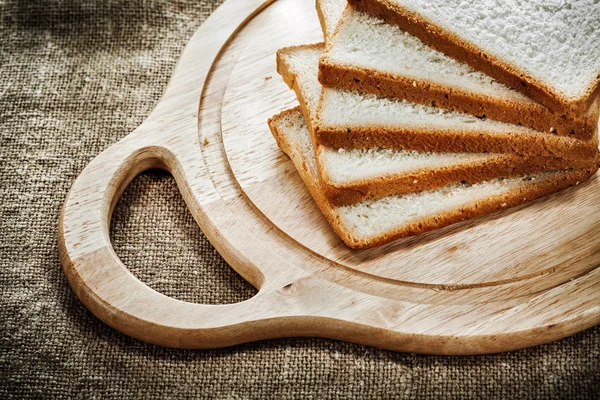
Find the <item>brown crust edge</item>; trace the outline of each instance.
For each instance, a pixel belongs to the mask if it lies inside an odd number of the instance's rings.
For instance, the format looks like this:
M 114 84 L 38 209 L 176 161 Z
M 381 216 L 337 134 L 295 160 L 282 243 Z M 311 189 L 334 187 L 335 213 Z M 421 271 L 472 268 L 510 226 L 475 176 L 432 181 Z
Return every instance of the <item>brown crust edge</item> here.
M 598 151 L 597 134 L 590 140 L 585 141 L 548 134 L 533 135 L 526 139 L 509 132 L 492 136 L 482 132 L 462 132 L 455 130 L 434 130 L 420 131 L 405 129 L 377 127 L 362 127 L 327 126 L 317 125 L 315 129 L 315 135 L 319 144 L 335 148 L 371 148 L 378 147 L 415 150 L 422 151 L 447 152 L 496 153 L 562 158 L 569 160 L 590 161 L 594 159 Z
M 472 67 L 485 73 L 499 81 L 523 93 L 529 97 L 560 114 L 565 114 L 570 117 L 586 113 L 595 101 L 595 97 L 600 95 L 600 76 L 586 90 L 580 98 L 572 100 L 566 98 L 541 82 L 526 74 L 520 72 L 508 63 L 497 57 L 489 54 L 463 39 L 410 10 L 385 0 L 348 0 L 348 2 L 360 10 L 382 18 L 397 25 L 402 29 L 414 35 L 430 46 L 449 55 L 458 60 L 468 64 Z
M 348 247 L 355 249 L 369 248 L 385 244 L 402 237 L 417 235 L 456 223 L 490 214 L 497 211 L 504 210 L 522 203 L 529 202 L 546 195 L 560 191 L 587 180 L 596 172 L 598 165 L 587 169 L 574 170 L 558 174 L 555 179 L 548 179 L 542 183 L 538 181 L 521 190 L 513 191 L 503 195 L 493 196 L 482 201 L 472 203 L 460 208 L 416 221 L 408 225 L 375 237 L 366 239 L 357 238 L 343 226 L 337 209 L 331 206 L 322 192 L 316 177 L 310 172 L 301 150 L 289 142 L 286 134 L 275 128 L 273 124 L 269 123 L 272 133 L 281 149 L 292 161 L 313 198 L 335 232 Z

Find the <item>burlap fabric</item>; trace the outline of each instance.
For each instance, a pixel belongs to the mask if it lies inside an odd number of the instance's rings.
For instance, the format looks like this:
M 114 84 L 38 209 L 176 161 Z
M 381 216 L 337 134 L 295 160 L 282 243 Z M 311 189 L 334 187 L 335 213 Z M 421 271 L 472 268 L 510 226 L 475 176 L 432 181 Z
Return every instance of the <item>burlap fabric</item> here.
M 96 319 L 72 295 L 58 262 L 56 232 L 59 209 L 74 178 L 93 157 L 135 128 L 154 107 L 187 40 L 218 3 L 195 0 L 89 0 L 0 0 L 0 98 L 2 235 L 0 277 L 2 296 L 0 323 L 0 398 L 230 398 L 276 398 L 594 398 L 600 384 L 600 328 L 594 328 L 556 343 L 506 354 L 475 357 L 436 357 L 396 353 L 331 340 L 302 338 L 267 341 L 211 351 L 183 351 L 148 345 L 120 334 Z M 117 252 L 136 276 L 158 291 L 183 300 L 207 303 L 235 302 L 250 297 L 255 290 L 233 272 L 211 246 L 190 217 L 170 175 L 152 171 L 135 179 L 120 201 L 113 218 L 112 237 Z

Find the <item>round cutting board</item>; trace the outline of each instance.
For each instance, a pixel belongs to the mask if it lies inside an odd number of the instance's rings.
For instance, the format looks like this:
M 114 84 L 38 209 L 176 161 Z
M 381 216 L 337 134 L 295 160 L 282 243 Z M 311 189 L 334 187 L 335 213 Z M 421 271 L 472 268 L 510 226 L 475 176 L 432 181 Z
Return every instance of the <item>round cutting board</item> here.
M 139 128 L 95 158 L 76 180 L 64 204 L 59 227 L 59 249 L 64 271 L 76 295 L 95 315 L 118 330 L 142 340 L 173 347 L 200 348 L 226 346 L 248 341 L 287 336 L 317 336 L 335 338 L 396 350 L 440 354 L 469 354 L 505 351 L 555 340 L 600 323 L 600 182 L 598 175 L 574 188 L 521 207 L 368 250 L 350 250 L 335 235 L 319 211 L 288 158 L 277 147 L 267 125 L 267 118 L 298 103 L 276 72 L 275 51 L 284 46 L 323 41 L 313 1 L 293 0 L 264 1 L 230 0 L 223 4 L 192 37 L 165 93 L 155 110 Z M 172 172 L 191 212 L 205 234 L 233 268 L 260 290 L 255 297 L 237 304 L 205 305 L 179 301 L 155 292 L 132 275 L 114 253 L 108 233 L 112 211 L 126 185 L 144 169 L 159 167 Z

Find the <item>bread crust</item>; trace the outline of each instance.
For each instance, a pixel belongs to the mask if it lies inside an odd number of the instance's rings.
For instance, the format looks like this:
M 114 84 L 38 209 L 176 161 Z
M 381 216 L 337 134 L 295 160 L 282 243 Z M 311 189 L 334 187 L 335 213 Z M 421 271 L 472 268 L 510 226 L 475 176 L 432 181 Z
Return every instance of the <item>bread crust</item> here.
M 581 97 L 574 99 L 570 99 L 557 92 L 542 82 L 518 70 L 507 62 L 480 49 L 440 26 L 433 23 L 421 15 L 396 4 L 392 4 L 387 0 L 348 0 L 349 3 L 358 9 L 384 19 L 396 25 L 415 36 L 430 46 L 470 66 L 519 91 L 552 110 L 559 115 L 564 115 L 571 120 L 589 112 L 596 113 L 591 108 L 598 107 L 597 98 L 600 94 L 600 75 L 585 91 Z
M 371 198 L 376 198 L 394 194 L 407 193 L 442 187 L 452 183 L 464 181 L 471 183 L 476 183 L 500 177 L 511 177 L 548 170 L 574 168 L 581 168 L 589 166 L 589 162 L 578 160 L 570 161 L 558 158 L 546 157 L 528 157 L 506 154 L 485 162 L 470 162 L 457 166 L 415 171 L 411 174 L 392 174 L 375 178 L 356 181 L 350 184 L 340 185 L 333 185 L 322 164 L 321 157 L 323 146 L 316 143 L 313 128 L 314 121 L 311 122 L 305 96 L 295 77 L 281 57 L 278 57 L 278 70 L 282 75 L 287 84 L 296 92 L 301 106 L 284 111 L 268 120 L 272 131 L 277 130 L 277 125 L 273 123 L 277 118 L 285 118 L 288 114 L 301 111 L 307 123 L 315 151 L 317 170 L 321 191 L 328 202 L 333 205 L 342 205 L 353 204 Z
M 546 195 L 560 191 L 588 180 L 598 169 L 597 163 L 586 169 L 571 170 L 556 175 L 552 178 L 532 181 L 530 185 L 509 192 L 502 195 L 492 196 L 481 201 L 475 201 L 465 206 L 433 216 L 423 218 L 380 235 L 368 238 L 357 237 L 342 223 L 338 208 L 330 204 L 321 188 L 321 183 L 318 177 L 314 175 L 308 166 L 301 149 L 294 146 L 287 138 L 285 133 L 273 128 L 274 124 L 269 123 L 273 135 L 282 151 L 291 159 L 317 205 L 336 233 L 348 247 L 355 249 L 369 248 L 385 244 L 402 237 L 417 235 L 456 223 L 486 215 L 524 203 L 529 202 Z
M 439 152 L 506 153 L 527 156 L 537 156 L 563 158 L 568 160 L 591 161 L 596 157 L 598 150 L 597 134 L 592 140 L 569 139 L 562 136 L 546 134 L 533 135 L 526 137 L 510 132 L 506 132 L 496 135 L 489 135 L 484 132 L 463 132 L 456 130 L 420 130 L 363 126 L 359 127 L 331 126 L 323 126 L 317 124 L 314 129 L 317 143 L 322 145 L 335 148 L 370 148 L 381 147 L 393 149 L 403 149 Z

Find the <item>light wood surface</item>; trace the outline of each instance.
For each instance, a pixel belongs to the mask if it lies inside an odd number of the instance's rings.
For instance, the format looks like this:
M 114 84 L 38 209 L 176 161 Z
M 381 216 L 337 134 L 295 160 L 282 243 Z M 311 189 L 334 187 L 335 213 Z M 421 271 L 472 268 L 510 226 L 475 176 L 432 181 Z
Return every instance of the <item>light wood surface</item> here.
M 531 346 L 561 338 L 600 323 L 600 180 L 597 176 L 575 188 L 529 205 L 378 248 L 360 251 L 345 248 L 322 217 L 287 157 L 280 152 L 265 123 L 270 116 L 296 104 L 295 97 L 275 72 L 275 50 L 284 46 L 322 41 L 313 0 L 279 0 L 271 4 L 258 0 L 227 0 L 192 37 L 160 103 L 140 127 L 94 159 L 76 180 L 64 204 L 59 226 L 59 249 L 64 271 L 76 295 L 95 315 L 114 328 L 142 340 L 173 347 L 200 348 L 227 346 L 249 341 L 288 336 L 317 336 L 335 338 L 401 351 L 443 354 L 470 354 L 495 352 Z M 154 291 L 133 276 L 116 256 L 108 234 L 112 210 L 124 188 L 139 172 L 156 166 L 171 171 L 193 216 L 215 247 L 238 273 L 260 290 L 257 295 L 241 304 L 206 305 L 181 302 Z

